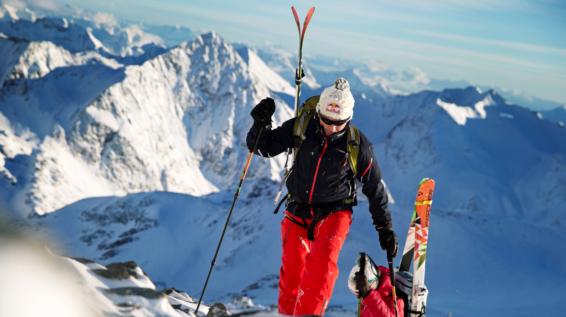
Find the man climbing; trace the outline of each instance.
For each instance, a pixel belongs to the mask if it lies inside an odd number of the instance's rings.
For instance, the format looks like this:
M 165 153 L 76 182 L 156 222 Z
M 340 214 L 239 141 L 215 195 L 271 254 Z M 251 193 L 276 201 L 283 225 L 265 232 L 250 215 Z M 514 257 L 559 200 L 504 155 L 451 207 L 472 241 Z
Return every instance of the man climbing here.
M 279 127 L 271 129 L 271 118 L 275 110 L 274 100 L 270 98 L 263 99 L 251 112 L 254 123 L 247 136 L 247 146 L 251 150 L 259 135 L 258 145 L 255 154 L 268 158 L 293 148 L 294 160 L 292 169 L 286 181 L 288 192 L 285 215 L 281 225 L 282 245 L 282 263 L 280 271 L 278 308 L 281 314 L 297 316 L 310 315 L 322 316 L 330 300 L 338 273 L 337 261 L 351 223 L 353 207 L 356 203 L 356 179 L 363 184 L 362 191 L 367 197 L 374 225 L 378 232 L 381 247 L 394 256 L 397 252 L 397 239 L 392 227 L 391 215 L 388 209 L 388 200 L 381 178 L 381 174 L 370 143 L 362 133 L 350 123 L 353 115 L 354 101 L 347 81 L 339 77 L 333 85 L 325 89 L 320 96 L 311 97 L 307 100 L 298 116 L 285 122 Z

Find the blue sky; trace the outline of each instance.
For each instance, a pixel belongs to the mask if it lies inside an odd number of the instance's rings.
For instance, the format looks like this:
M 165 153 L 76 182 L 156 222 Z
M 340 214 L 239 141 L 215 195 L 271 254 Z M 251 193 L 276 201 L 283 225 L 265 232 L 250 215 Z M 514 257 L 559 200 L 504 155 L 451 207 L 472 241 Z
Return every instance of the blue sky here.
M 185 25 L 196 31 L 215 30 L 227 40 L 261 45 L 267 42 L 295 51 L 297 47 L 297 33 L 290 9 L 294 4 L 302 17 L 311 5 L 317 8 L 307 34 L 305 55 L 317 54 L 378 61 L 399 68 L 420 68 L 432 78 L 451 80 L 467 80 L 478 84 L 521 90 L 528 94 L 566 103 L 566 1 L 554 0 L 405 0 L 389 1 L 381 0 L 269 1 L 253 0 L 243 1 L 192 0 L 41 0 L 72 4 L 80 8 L 106 12 L 122 18 L 152 23 Z

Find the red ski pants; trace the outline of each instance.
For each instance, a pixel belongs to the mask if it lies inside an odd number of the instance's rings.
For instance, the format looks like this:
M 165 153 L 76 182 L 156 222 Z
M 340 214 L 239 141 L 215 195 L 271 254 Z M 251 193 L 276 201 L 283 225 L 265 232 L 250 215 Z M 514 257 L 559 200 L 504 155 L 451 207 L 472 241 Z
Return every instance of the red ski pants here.
M 302 219 L 287 212 L 281 226 L 282 242 L 282 264 L 280 270 L 278 309 L 281 314 L 296 316 L 313 315 L 322 316 L 331 297 L 335 283 L 339 273 L 337 263 L 340 252 L 349 230 L 352 219 L 351 211 L 340 211 L 332 213 L 319 221 L 316 225 L 314 231 L 314 242 L 307 239 L 307 228 L 296 223 L 303 223 Z M 294 218 L 294 222 L 288 218 Z M 307 225 L 311 223 L 308 219 Z

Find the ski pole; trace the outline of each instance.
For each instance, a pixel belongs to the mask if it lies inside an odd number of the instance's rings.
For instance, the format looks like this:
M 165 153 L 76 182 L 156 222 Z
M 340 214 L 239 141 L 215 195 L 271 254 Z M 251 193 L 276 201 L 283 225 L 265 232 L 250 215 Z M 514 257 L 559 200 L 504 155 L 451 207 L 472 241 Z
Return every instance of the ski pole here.
M 395 275 L 393 263 L 393 257 L 388 250 L 387 255 L 387 259 L 390 273 L 390 277 L 392 288 L 392 293 L 393 305 L 395 312 L 395 316 L 398 317 L 397 300 L 395 282 Z
M 360 268 L 359 273 L 363 275 L 367 282 L 367 278 L 365 275 L 366 258 L 366 254 L 365 252 L 361 252 L 359 258 L 359 263 L 358 263 Z M 357 317 L 361 317 L 362 303 L 363 295 L 362 294 L 358 293 L 358 295 L 362 295 L 358 297 L 358 312 Z M 370 264 L 373 265 L 373 263 Z M 360 292 L 360 290 L 357 291 Z
M 213 269 L 224 237 L 232 214 L 237 200 L 239 196 L 243 182 L 246 176 L 250 166 L 253 156 L 257 149 L 258 144 L 262 133 L 263 133 L 264 128 L 261 128 L 254 142 L 253 149 L 249 153 L 246 160 L 243 171 L 240 178 L 227 218 L 218 244 L 215 251 L 203 288 L 201 292 L 197 306 L 195 310 L 195 315 L 198 316 L 198 312 L 206 289 Z

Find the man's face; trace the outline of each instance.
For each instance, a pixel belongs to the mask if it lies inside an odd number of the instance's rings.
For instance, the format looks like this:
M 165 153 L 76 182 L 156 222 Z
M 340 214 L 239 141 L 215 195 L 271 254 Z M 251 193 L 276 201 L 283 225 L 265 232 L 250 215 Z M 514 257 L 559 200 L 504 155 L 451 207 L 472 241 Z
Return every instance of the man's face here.
M 319 113 L 319 120 L 320 124 L 323 128 L 326 136 L 330 136 L 331 135 L 343 131 L 346 126 L 349 120 L 335 121 L 326 117 Z M 326 110 L 332 112 L 339 113 L 341 107 L 333 103 L 327 105 Z

